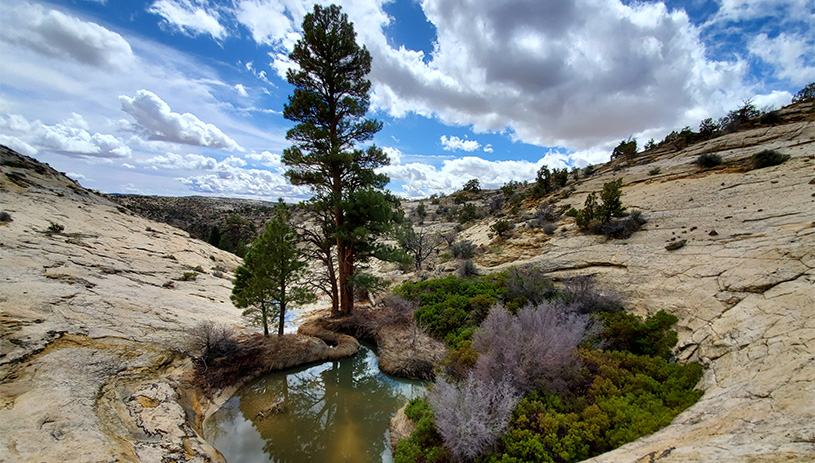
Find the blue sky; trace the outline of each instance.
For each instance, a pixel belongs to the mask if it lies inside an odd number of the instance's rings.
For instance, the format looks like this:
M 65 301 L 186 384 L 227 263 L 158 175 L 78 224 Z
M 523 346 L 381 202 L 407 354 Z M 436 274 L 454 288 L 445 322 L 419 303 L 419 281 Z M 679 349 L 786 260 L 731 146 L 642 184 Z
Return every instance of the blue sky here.
M 483 186 L 496 188 L 511 180 L 532 180 L 542 163 L 551 167 L 578 166 L 606 161 L 617 142 L 632 135 L 643 142 L 711 116 L 717 118 L 750 97 L 760 107 L 786 105 L 796 91 L 815 79 L 815 4 L 810 0 L 748 0 L 639 2 L 612 0 L 469 0 L 354 0 L 339 2 L 373 57 L 371 115 L 385 123 L 374 142 L 390 155 L 392 164 L 382 170 L 392 178 L 390 189 L 405 197 L 420 197 L 454 191 L 470 178 L 479 178 Z M 303 15 L 312 9 L 313 2 L 300 0 L 92 0 L 48 2 L 5 0 L 0 6 L 3 27 L 0 31 L 0 142 L 62 170 L 88 187 L 108 192 L 168 195 L 210 195 L 295 200 L 308 197 L 308 190 L 287 184 L 280 158 L 291 123 L 282 117 L 282 109 L 292 89 L 283 76 L 290 65 L 287 55 L 298 38 Z

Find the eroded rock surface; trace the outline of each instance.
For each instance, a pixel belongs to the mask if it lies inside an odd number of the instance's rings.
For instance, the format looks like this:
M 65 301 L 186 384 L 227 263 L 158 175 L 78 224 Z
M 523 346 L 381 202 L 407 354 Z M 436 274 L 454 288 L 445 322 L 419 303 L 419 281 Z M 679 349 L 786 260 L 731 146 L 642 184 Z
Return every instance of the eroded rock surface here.
M 85 190 L 56 171 L 1 148 L 0 153 L 0 206 L 14 220 L 0 225 L 0 425 L 0 462 L 218 461 L 221 456 L 187 426 L 185 413 L 178 402 L 179 365 L 187 360 L 184 353 L 191 348 L 190 329 L 204 319 L 235 326 L 241 325 L 240 312 L 229 302 L 231 271 L 240 263 L 236 257 L 189 238 L 186 233 L 166 225 L 142 219 Z M 48 232 L 51 222 L 65 227 L 61 232 Z

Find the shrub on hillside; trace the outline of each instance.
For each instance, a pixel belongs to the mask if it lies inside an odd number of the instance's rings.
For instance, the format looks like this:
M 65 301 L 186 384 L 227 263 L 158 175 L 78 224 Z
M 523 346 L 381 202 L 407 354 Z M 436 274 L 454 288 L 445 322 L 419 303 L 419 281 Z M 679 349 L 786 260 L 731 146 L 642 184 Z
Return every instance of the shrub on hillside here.
M 510 231 L 514 228 L 514 224 L 506 220 L 499 220 L 494 224 L 490 227 L 492 231 L 502 238 L 506 237 Z
M 757 153 L 752 156 L 752 166 L 756 169 L 773 166 L 781 164 L 791 157 L 788 155 L 782 154 L 774 150 L 764 150 Z
M 63 225 L 57 223 L 51 222 L 47 230 L 47 232 L 54 234 L 58 234 L 63 232 L 65 228 Z
M 470 221 L 479 219 L 481 217 L 475 205 L 471 203 L 465 203 L 461 208 L 458 214 L 458 223 L 464 224 Z
M 12 222 L 13 220 L 10 214 L 6 211 L 2 211 L 1 213 L 0 211 L 0 223 L 5 223 Z
M 642 216 L 641 211 L 635 210 L 629 216 L 605 223 L 601 223 L 592 228 L 592 233 L 599 234 L 612 238 L 619 239 L 627 239 L 643 226 L 647 221 Z
M 603 312 L 608 312 L 610 313 L 622 311 L 623 307 L 622 302 L 619 295 L 612 291 L 605 291 L 599 288 L 593 276 L 581 275 L 569 279 L 564 282 L 564 287 L 559 295 L 564 304 L 569 306 L 573 310 L 579 313 L 588 314 Z
M 709 168 L 717 166 L 722 164 L 722 160 L 721 156 L 715 153 L 703 153 L 696 159 L 695 163 L 701 167 L 705 168 Z
M 454 258 L 459 259 L 471 259 L 475 255 L 476 247 L 471 241 L 467 240 L 461 240 L 451 245 L 451 251 Z
M 555 297 L 557 293 L 552 282 L 542 269 L 538 267 L 529 266 L 513 267 L 498 276 L 498 281 L 504 289 L 505 299 L 505 304 L 508 310 L 514 311 L 528 304 L 537 305 L 541 304 Z
M 475 265 L 472 260 L 468 259 L 461 262 L 456 272 L 456 275 L 461 278 L 467 278 L 473 276 L 478 275 L 478 271 Z
M 795 95 L 792 99 L 792 103 L 796 103 L 815 100 L 815 82 L 811 82 L 808 84 L 798 92 Z

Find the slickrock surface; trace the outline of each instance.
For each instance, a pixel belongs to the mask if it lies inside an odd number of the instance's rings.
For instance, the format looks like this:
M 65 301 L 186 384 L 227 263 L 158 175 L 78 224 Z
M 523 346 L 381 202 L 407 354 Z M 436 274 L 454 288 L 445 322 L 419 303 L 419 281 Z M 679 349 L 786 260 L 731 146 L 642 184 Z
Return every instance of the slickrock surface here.
M 728 135 L 681 151 L 658 154 L 651 163 L 595 175 L 555 205 L 569 204 L 581 209 L 588 193 L 601 190 L 603 182 L 623 177 L 623 205 L 641 210 L 648 220 L 643 229 L 624 241 L 577 233 L 572 218 L 552 236 L 520 230 L 502 245 L 502 254 L 484 256 L 477 264 L 498 269 L 527 262 L 538 265 L 557 277 L 592 273 L 604 284 L 624 294 L 627 306 L 643 315 L 663 309 L 679 317 L 678 359 L 702 362 L 706 371 L 699 387 L 706 392 L 699 402 L 677 417 L 669 427 L 590 461 L 595 462 L 764 462 L 815 461 L 815 122 L 802 122 Z M 747 158 L 766 148 L 792 156 L 785 164 L 746 171 Z M 706 171 L 690 163 L 702 152 L 718 152 L 728 165 Z M 468 232 L 476 244 L 487 244 L 490 240 L 475 228 Z M 685 246 L 669 252 L 667 244 L 686 239 Z M 659 175 L 649 176 L 650 169 L 661 167 Z
M 191 368 L 182 353 L 190 348 L 190 328 L 204 319 L 236 326 L 241 323 L 240 314 L 229 301 L 231 271 L 240 263 L 236 257 L 189 238 L 186 232 L 118 211 L 116 205 L 88 192 L 53 170 L 0 148 L 0 209 L 9 213 L 13 221 L 0 225 L 0 462 L 39 462 L 180 461 L 217 461 L 222 457 L 189 428 L 176 386 L 179 375 Z M 181 281 L 183 274 L 201 266 L 195 281 Z M 52 222 L 65 226 L 62 233 L 45 233 Z

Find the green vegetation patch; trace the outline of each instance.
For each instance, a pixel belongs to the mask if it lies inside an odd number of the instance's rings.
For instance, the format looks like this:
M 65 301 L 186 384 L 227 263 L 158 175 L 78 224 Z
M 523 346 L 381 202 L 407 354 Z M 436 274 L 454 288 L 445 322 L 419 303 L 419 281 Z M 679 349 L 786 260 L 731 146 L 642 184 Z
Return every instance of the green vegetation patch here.
M 412 400 L 405 413 L 417 424 L 417 430 L 396 447 L 396 462 L 436 462 L 460 459 L 485 463 L 536 462 L 573 463 L 604 453 L 668 425 L 675 416 L 701 398 L 702 391 L 694 389 L 703 374 L 700 364 L 682 365 L 672 362 L 672 349 L 677 343 L 677 333 L 671 329 L 678 319 L 662 310 L 644 319 L 623 311 L 615 296 L 600 292 L 586 277 L 566 281 L 564 290 L 557 291 L 541 270 L 531 267 L 467 279 L 453 277 L 403 284 L 395 290 L 400 295 L 420 302 L 415 319 L 426 326 L 431 334 L 445 339 L 452 349 L 428 398 Z M 504 406 L 504 415 L 495 411 Z
M 492 454 L 483 457 L 481 461 L 506 463 L 535 462 L 567 463 L 580 461 L 606 452 L 658 430 L 671 422 L 675 416 L 698 400 L 703 392 L 692 389 L 702 376 L 702 367 L 697 364 L 681 365 L 669 362 L 663 358 L 636 355 L 629 352 L 580 349 L 579 355 L 584 365 L 585 382 L 588 386 L 584 394 L 566 397 L 543 391 L 535 391 L 522 400 L 515 409 L 508 431 L 499 443 L 499 449 Z
M 453 348 L 457 348 L 461 342 L 470 339 L 475 329 L 485 317 L 490 307 L 503 299 L 504 291 L 494 277 L 488 276 L 465 278 L 450 276 L 444 278 L 428 280 L 415 283 L 407 282 L 394 289 L 394 293 L 407 299 L 419 301 L 420 306 L 415 315 L 416 321 L 425 326 L 431 335 L 443 339 Z

